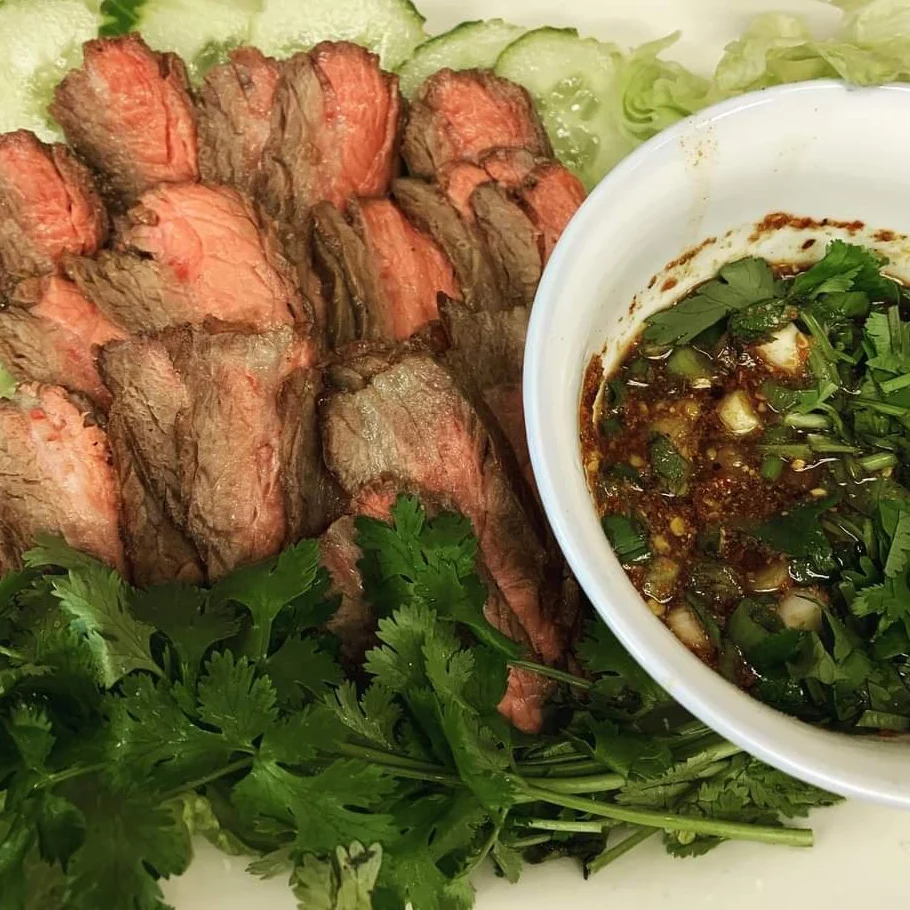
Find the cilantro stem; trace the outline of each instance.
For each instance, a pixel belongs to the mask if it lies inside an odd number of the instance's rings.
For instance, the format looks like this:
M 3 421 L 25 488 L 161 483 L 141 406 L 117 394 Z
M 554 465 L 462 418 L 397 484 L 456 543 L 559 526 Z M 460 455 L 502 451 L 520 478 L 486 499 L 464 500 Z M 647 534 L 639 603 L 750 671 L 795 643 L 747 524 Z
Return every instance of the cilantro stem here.
M 577 811 L 635 825 L 645 826 L 675 831 L 683 831 L 724 838 L 794 846 L 810 847 L 813 842 L 813 833 L 811 829 L 776 826 L 766 826 L 699 817 L 695 817 L 620 806 L 595 800 L 560 794 L 547 789 L 526 785 L 525 792 L 531 798 Z
M 657 829 L 644 827 L 639 829 L 616 844 L 605 850 L 585 865 L 585 871 L 588 876 L 593 875 L 634 848 L 658 833 Z
M 547 834 L 541 834 L 504 842 L 509 848 L 520 851 L 552 841 L 552 836 Z
M 33 790 L 51 789 L 61 783 L 83 776 L 99 772 L 104 770 L 109 766 L 109 762 L 100 762 L 89 765 L 74 767 L 48 775 L 39 782 L 35 784 Z
M 883 393 L 888 394 L 910 386 L 910 373 L 907 373 L 881 383 L 881 389 Z
M 616 773 L 568 778 L 534 778 L 550 792 L 564 794 L 576 794 L 597 793 L 620 789 L 626 784 L 626 778 Z
M 495 825 L 492 832 L 477 855 L 471 860 L 458 876 L 459 879 L 466 878 L 475 872 L 487 857 L 499 838 L 507 815 L 507 812 Z
M 358 758 L 381 765 L 394 776 L 433 783 L 437 783 L 460 788 L 465 784 L 459 776 L 446 772 L 437 766 L 379 750 L 348 743 L 338 743 L 335 751 L 352 758 Z
M 162 802 L 166 802 L 188 792 L 196 790 L 226 776 L 248 768 L 253 764 L 253 756 L 248 756 L 231 763 L 216 771 L 192 780 L 168 793 L 163 797 Z
M 24 663 L 28 660 L 23 654 L 7 647 L 0 645 L 0 655 L 1 655 L 20 662 Z
M 608 820 L 593 821 L 531 818 L 520 820 L 517 824 L 532 829 L 563 833 L 600 834 L 617 824 Z
M 569 673 L 543 665 L 528 661 L 518 660 L 511 660 L 508 665 L 518 668 L 530 671 L 539 675 L 553 679 L 581 689 L 589 690 L 593 688 L 593 683 L 587 680 Z
M 858 397 L 851 400 L 853 404 L 885 415 L 900 418 L 906 417 L 910 412 L 910 408 L 903 407 L 886 403 L 872 398 Z
M 604 763 L 591 759 L 582 759 L 546 766 L 528 766 L 518 762 L 517 767 L 520 773 L 530 778 L 575 777 L 588 772 L 595 773 L 604 771 Z

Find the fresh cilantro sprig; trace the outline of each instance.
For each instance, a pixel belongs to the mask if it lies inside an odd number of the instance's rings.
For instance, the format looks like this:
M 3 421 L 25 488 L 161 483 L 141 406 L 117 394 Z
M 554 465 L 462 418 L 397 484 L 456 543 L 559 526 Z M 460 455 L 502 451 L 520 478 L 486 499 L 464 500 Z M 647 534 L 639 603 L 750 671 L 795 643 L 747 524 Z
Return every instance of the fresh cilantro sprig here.
M 413 498 L 401 498 L 387 522 L 359 521 L 365 594 L 379 614 L 375 643 L 362 666 L 341 668 L 321 624 L 335 606 L 314 542 L 300 543 L 275 560 L 242 569 L 210 589 L 179 584 L 138 592 L 98 563 L 50 539 L 28 556 L 29 569 L 0 581 L 0 883 L 4 910 L 53 905 L 80 910 L 108 905 L 160 910 L 165 879 L 183 873 L 192 859 L 192 836 L 204 836 L 223 850 L 259 855 L 251 868 L 261 874 L 284 874 L 302 907 L 455 910 L 473 905 L 472 873 L 488 859 L 513 881 L 524 863 L 558 852 L 576 854 L 594 871 L 661 830 L 672 852 L 701 852 L 731 837 L 787 844 L 807 844 L 812 832 L 779 824 L 793 807 L 826 802 L 827 797 L 739 760 L 737 799 L 721 799 L 707 786 L 721 774 L 733 775 L 737 751 L 691 720 L 639 669 L 602 625 L 595 624 L 578 650 L 587 676 L 538 667 L 566 684 L 545 732 L 533 738 L 515 733 L 497 711 L 513 663 L 534 671 L 518 650 L 482 624 L 486 594 L 476 569 L 477 544 L 468 521 L 447 513 L 430 518 Z M 618 824 L 628 837 L 617 845 L 608 833 Z

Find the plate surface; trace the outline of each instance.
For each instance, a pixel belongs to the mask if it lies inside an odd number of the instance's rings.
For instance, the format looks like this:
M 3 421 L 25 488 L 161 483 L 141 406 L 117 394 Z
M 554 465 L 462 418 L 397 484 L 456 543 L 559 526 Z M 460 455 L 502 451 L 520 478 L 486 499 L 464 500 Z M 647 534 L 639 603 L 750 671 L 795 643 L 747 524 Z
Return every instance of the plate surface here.
M 638 848 L 599 877 L 584 883 L 574 863 L 557 863 L 527 870 L 516 887 L 488 873 L 478 876 L 477 910 L 678 910 L 728 910 L 759 910 L 819 907 L 903 906 L 910 891 L 910 813 L 851 803 L 817 813 L 812 820 L 818 846 L 809 851 L 737 843 L 724 845 L 708 856 L 697 860 L 672 859 L 654 842 Z M 670 54 L 684 64 L 702 70 L 711 68 L 727 42 L 740 34 L 755 14 L 774 10 L 804 15 L 820 30 L 837 20 L 836 13 L 824 3 L 809 0 L 673 0 L 567 0 L 417 0 L 432 32 L 442 31 L 461 21 L 496 16 L 529 25 L 571 26 L 622 45 L 636 44 L 681 28 L 684 36 Z M 245 860 L 226 858 L 201 843 L 193 867 L 184 877 L 165 884 L 166 900 L 179 910 L 295 910 L 295 903 L 282 879 L 263 883 L 244 873 Z

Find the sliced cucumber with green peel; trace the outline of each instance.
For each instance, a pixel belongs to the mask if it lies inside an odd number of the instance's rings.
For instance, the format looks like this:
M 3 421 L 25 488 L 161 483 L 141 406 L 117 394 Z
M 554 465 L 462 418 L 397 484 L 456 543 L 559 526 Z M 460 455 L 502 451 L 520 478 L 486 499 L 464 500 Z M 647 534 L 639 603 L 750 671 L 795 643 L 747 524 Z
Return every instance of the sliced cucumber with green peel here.
M 581 38 L 575 29 L 542 28 L 527 33 L 508 46 L 499 57 L 495 69 L 498 74 L 522 85 L 533 95 L 557 156 L 591 189 L 618 161 L 638 144 L 620 128 L 617 117 L 619 77 L 624 55 L 615 45 L 603 43 L 591 38 Z
M 507 22 L 501 19 L 464 22 L 452 29 L 421 44 L 399 70 L 401 89 L 405 97 L 410 97 L 425 79 L 442 68 L 458 70 L 472 68 L 492 68 L 505 48 L 526 32 L 525 28 Z
M 176 52 L 184 59 L 192 77 L 199 79 L 210 66 L 224 59 L 229 49 L 250 42 L 253 20 L 263 10 L 264 0 L 104 0 L 100 6 L 104 21 L 101 28 L 101 35 L 118 35 L 137 30 L 154 50 Z
M 424 18 L 409 0 L 310 0 L 264 0 L 264 10 L 253 21 L 252 43 L 265 53 L 283 57 L 300 50 L 305 50 L 324 40 L 345 40 L 361 44 L 380 56 L 384 69 L 396 70 L 427 37 L 424 28 Z
M 60 131 L 47 112 L 54 88 L 68 70 L 81 64 L 83 42 L 97 35 L 100 19 L 97 9 L 82 0 L 8 0 L 0 3 L 0 133 L 22 128 L 32 130 L 44 140 L 60 139 Z

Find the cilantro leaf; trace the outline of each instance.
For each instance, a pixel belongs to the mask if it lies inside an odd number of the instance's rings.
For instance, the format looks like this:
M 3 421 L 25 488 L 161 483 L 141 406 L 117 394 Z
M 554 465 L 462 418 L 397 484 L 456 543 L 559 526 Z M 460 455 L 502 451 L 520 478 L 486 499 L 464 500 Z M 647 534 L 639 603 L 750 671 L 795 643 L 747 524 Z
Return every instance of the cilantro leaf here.
M 295 868 L 291 878 L 291 888 L 302 910 L 372 910 L 372 896 L 383 860 L 382 846 L 377 843 L 366 849 L 360 842 L 355 841 L 349 848 L 337 847 L 332 858 L 321 860 L 312 855 L 305 856 L 300 864 Z
M 296 776 L 273 761 L 256 759 L 251 772 L 233 788 L 233 799 L 240 812 L 253 819 L 265 817 L 276 820 L 294 831 L 294 848 L 301 853 L 332 851 L 339 843 L 349 843 L 360 837 L 372 842 L 390 843 L 398 836 L 391 816 L 375 811 L 394 791 L 395 785 L 381 767 L 351 760 L 338 760 L 322 771 L 310 777 Z
M 326 692 L 329 688 L 342 682 L 344 672 L 332 656 L 320 648 L 318 641 L 311 637 L 293 636 L 286 639 L 279 649 L 266 660 L 265 669 L 277 691 L 280 704 L 288 710 L 300 705 L 308 693 L 317 696 Z
M 51 793 L 43 793 L 41 800 L 41 810 L 37 820 L 38 842 L 40 853 L 43 859 L 50 863 L 58 862 L 65 869 L 70 859 L 84 842 L 86 825 L 85 817 L 81 810 L 70 801 Z
M 344 726 L 366 741 L 385 749 L 392 750 L 396 749 L 396 740 L 395 729 L 402 716 L 401 709 L 396 701 L 395 694 L 378 682 L 368 687 L 360 699 L 353 681 L 345 681 L 326 697 L 326 702 Z
M 649 441 L 649 457 L 652 468 L 666 490 L 674 495 L 685 495 L 694 466 L 680 453 L 669 437 L 661 433 L 653 433 Z
M 811 560 L 816 569 L 823 570 L 830 567 L 832 549 L 831 544 L 818 520 L 820 516 L 838 504 L 839 497 L 835 495 L 799 504 L 765 522 L 750 526 L 745 529 L 750 536 L 774 550 L 794 557 Z
M 423 509 L 413 497 L 400 496 L 391 510 L 391 523 L 361 516 L 356 521 L 357 541 L 363 553 L 361 563 L 365 595 L 380 615 L 387 614 L 396 607 L 409 604 L 425 604 L 440 618 L 465 625 L 480 639 L 512 657 L 519 657 L 522 649 L 491 626 L 483 614 L 488 592 L 475 571 L 477 542 L 468 519 L 446 511 L 427 521 Z
M 122 694 L 108 697 L 107 708 L 110 724 L 112 757 L 117 761 L 111 772 L 115 780 L 126 782 L 151 776 L 153 771 L 155 779 L 168 788 L 179 787 L 186 781 L 227 764 L 232 746 L 219 734 L 201 729 L 185 713 L 176 699 L 173 690 L 164 682 L 157 683 L 148 676 L 138 675 L 125 680 L 121 686 Z
M 752 343 L 762 341 L 794 320 L 798 314 L 796 307 L 781 300 L 774 299 L 753 304 L 744 309 L 734 312 L 729 321 L 729 330 L 731 335 L 748 343 Z
M 658 312 L 649 317 L 643 339 L 657 345 L 686 344 L 733 312 L 781 296 L 772 270 L 764 259 L 749 257 L 728 264 L 721 269 L 716 278 L 703 284 L 695 293 L 669 308 Z
M 130 589 L 117 572 L 98 564 L 70 568 L 66 576 L 54 579 L 52 587 L 63 611 L 72 618 L 74 628 L 85 636 L 94 657 L 99 680 L 105 688 L 110 688 L 126 675 L 136 670 L 146 670 L 160 676 L 161 670 L 152 658 L 149 641 L 154 631 L 152 627 L 133 618 L 128 607 Z
M 221 730 L 227 742 L 236 748 L 246 749 L 277 720 L 277 693 L 268 677 L 256 677 L 256 669 L 245 656 L 236 661 L 231 652 L 216 652 L 207 663 L 205 673 L 198 686 L 199 717 L 206 723 Z
M 140 796 L 125 796 L 98 790 L 83 808 L 86 818 L 85 841 L 71 858 L 67 907 L 73 910 L 97 910 L 102 907 L 129 907 L 133 910 L 161 910 L 164 898 L 157 879 L 185 873 L 192 855 L 189 833 L 181 817 L 175 811 L 157 806 Z
M 36 772 L 42 772 L 56 740 L 52 730 L 52 726 L 47 714 L 43 709 L 28 704 L 20 704 L 13 709 L 5 724 L 6 729 L 17 748 L 25 767 Z
M 252 618 L 249 644 L 247 650 L 248 656 L 258 660 L 267 656 L 270 647 L 272 626 L 281 611 L 319 585 L 323 579 L 319 561 L 318 541 L 304 540 L 282 552 L 279 556 L 259 564 L 239 568 L 215 584 L 211 593 L 211 602 L 217 609 L 231 600 L 247 608 Z
M 888 261 L 867 248 L 833 239 L 828 245 L 824 257 L 811 268 L 795 277 L 790 292 L 795 296 L 812 299 L 824 294 L 858 291 L 868 294 L 871 299 L 878 301 L 896 301 L 900 295 L 898 285 L 881 274 L 881 269 Z
M 154 627 L 169 639 L 184 667 L 184 679 L 193 680 L 205 655 L 214 644 L 233 637 L 240 629 L 240 620 L 226 604 L 216 605 L 210 604 L 206 590 L 190 585 L 176 582 L 157 586 L 137 592 L 131 603 L 132 614 L 139 620 Z

